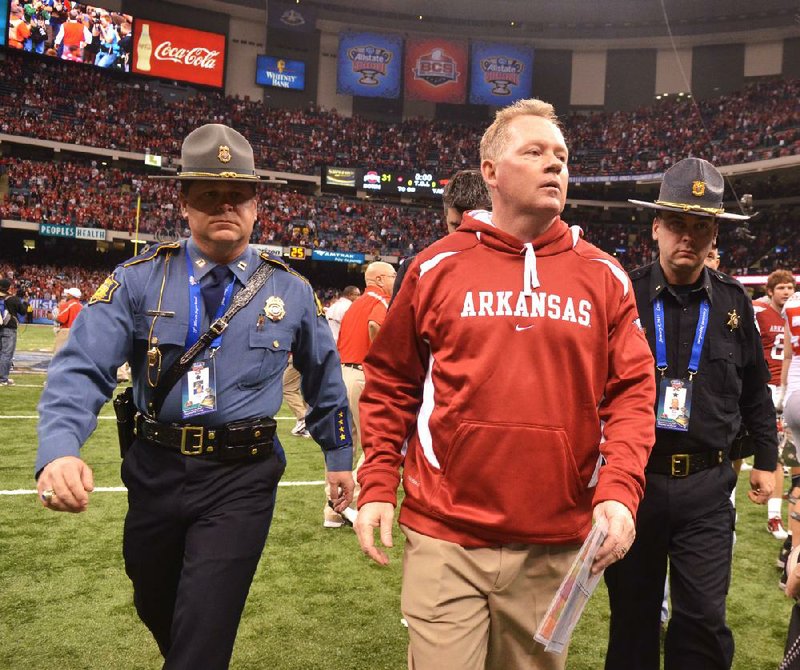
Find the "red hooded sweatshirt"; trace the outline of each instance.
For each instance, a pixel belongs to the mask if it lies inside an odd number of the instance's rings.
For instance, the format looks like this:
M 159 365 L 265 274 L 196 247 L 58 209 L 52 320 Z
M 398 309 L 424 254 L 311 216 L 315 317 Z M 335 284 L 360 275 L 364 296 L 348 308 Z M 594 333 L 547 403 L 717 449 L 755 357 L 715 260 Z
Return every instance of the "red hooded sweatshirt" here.
M 654 440 L 654 362 L 640 325 L 630 279 L 613 258 L 581 239 L 581 231 L 558 220 L 535 241 L 526 244 L 493 226 L 489 212 L 476 211 L 466 214 L 458 230 L 418 254 L 365 361 L 366 386 L 359 405 L 365 460 L 357 475 L 362 487 L 358 506 L 375 501 L 395 503 L 402 465 L 405 496 L 399 522 L 422 534 L 469 546 L 493 546 L 512 543 L 581 543 L 591 527 L 592 506 L 606 500 L 619 500 L 635 515 L 643 493 L 644 471 Z

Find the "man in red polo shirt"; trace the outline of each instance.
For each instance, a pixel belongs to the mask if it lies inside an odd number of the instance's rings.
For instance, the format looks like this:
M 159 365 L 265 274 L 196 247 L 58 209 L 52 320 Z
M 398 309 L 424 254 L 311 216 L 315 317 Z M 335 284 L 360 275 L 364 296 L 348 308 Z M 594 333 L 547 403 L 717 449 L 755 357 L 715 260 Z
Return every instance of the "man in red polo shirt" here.
M 358 299 L 354 301 L 343 317 L 337 344 L 342 365 L 342 375 L 347 391 L 348 401 L 352 418 L 353 457 L 356 471 L 363 456 L 361 446 L 359 416 L 359 402 L 365 383 L 362 365 L 371 344 L 377 335 L 386 316 L 396 274 L 394 267 L 385 262 L 374 262 L 368 265 L 365 274 L 365 291 Z M 324 517 L 323 526 L 331 528 L 343 526 L 343 518 L 326 505 L 324 509 Z M 355 502 L 359 489 L 357 484 L 354 496 Z M 326 496 L 328 491 L 326 484 Z
M 70 330 L 75 320 L 83 307 L 80 301 L 82 294 L 78 288 L 69 288 L 64 291 L 65 302 L 60 303 L 54 315 L 54 319 L 60 327 L 55 336 L 54 349 L 54 353 L 58 353 L 66 344 Z

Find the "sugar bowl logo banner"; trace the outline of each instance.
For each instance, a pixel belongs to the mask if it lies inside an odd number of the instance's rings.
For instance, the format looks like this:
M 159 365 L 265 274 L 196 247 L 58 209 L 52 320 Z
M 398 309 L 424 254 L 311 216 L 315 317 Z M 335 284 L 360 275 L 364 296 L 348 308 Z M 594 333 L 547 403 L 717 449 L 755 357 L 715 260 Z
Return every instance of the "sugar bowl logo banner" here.
M 485 104 L 497 106 L 505 106 L 517 100 L 531 97 L 532 89 L 533 49 L 525 46 L 482 42 L 473 42 L 471 46 L 471 81 L 469 101 L 473 104 Z
M 467 46 L 465 42 L 444 39 L 410 38 L 406 42 L 404 73 L 405 81 L 405 95 L 406 99 L 459 104 L 463 104 L 466 100 L 468 64 Z
M 338 61 L 337 92 L 341 94 L 369 97 L 398 98 L 400 93 L 402 64 L 402 37 L 398 35 L 370 33 L 357 33 L 345 32 L 340 34 Z
M 316 24 L 316 12 L 314 8 L 298 4 L 293 0 L 289 2 L 285 0 L 269 0 L 268 7 L 268 27 L 293 32 L 313 32 Z

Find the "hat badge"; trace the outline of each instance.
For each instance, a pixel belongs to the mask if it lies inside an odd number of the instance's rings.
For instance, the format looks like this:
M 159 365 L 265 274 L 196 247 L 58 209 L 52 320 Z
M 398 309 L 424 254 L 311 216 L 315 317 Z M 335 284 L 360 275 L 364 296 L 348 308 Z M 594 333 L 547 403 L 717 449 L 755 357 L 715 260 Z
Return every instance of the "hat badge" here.
M 704 181 L 697 180 L 692 182 L 692 194 L 697 197 L 702 197 L 705 193 L 705 189 L 706 185 Z
M 226 163 L 230 162 L 232 158 L 229 146 L 223 145 L 219 145 L 218 158 L 222 163 Z

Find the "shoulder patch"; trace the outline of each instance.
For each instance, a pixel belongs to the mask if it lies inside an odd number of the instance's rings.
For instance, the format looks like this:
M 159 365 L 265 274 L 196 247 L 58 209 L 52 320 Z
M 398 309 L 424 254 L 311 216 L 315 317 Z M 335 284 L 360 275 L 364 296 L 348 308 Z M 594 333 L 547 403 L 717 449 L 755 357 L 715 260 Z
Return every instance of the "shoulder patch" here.
M 180 249 L 180 243 L 176 242 L 172 242 L 170 243 L 161 243 L 151 247 L 141 254 L 133 258 L 122 264 L 122 267 L 129 267 L 144 262 L 153 260 L 161 253 L 171 253 Z
M 88 301 L 88 305 L 93 305 L 97 303 L 111 303 L 115 292 L 121 285 L 119 281 L 115 278 L 113 273 L 106 278 L 106 279 L 97 289 Z

